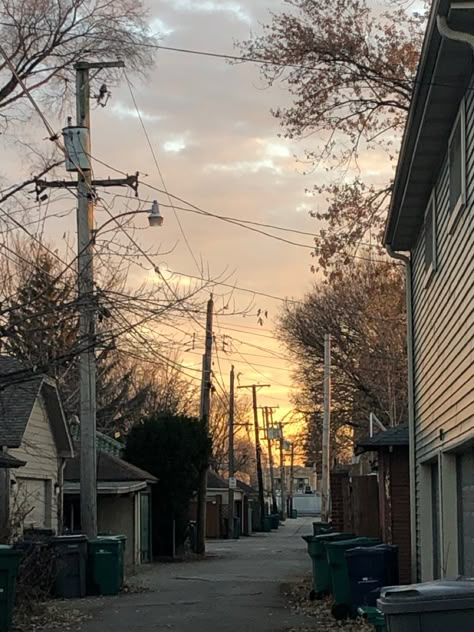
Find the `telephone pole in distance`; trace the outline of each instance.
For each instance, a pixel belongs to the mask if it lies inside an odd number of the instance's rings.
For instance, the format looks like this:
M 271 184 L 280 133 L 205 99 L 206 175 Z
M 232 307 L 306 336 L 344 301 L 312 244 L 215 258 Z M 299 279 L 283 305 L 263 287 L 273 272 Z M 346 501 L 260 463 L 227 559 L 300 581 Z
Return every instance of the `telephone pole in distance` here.
M 239 386 L 238 389 L 252 389 L 252 395 L 253 411 L 254 421 L 256 452 L 257 478 L 258 482 L 259 505 L 260 511 L 260 521 L 261 529 L 263 532 L 264 526 L 265 506 L 263 477 L 261 457 L 261 449 L 259 423 L 258 417 L 257 390 L 263 388 L 272 387 L 268 384 L 252 384 L 254 385 Z

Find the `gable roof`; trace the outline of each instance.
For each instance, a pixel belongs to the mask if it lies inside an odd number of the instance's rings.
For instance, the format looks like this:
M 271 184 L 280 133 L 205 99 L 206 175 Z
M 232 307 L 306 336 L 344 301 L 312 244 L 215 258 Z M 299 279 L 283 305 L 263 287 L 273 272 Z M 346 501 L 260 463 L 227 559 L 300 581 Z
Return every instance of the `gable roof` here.
M 447 152 L 449 136 L 462 100 L 474 69 L 473 52 L 468 45 L 440 37 L 437 26 L 437 15 L 447 17 L 449 27 L 459 31 L 474 33 L 474 10 L 468 8 L 470 3 L 460 0 L 451 4 L 449 0 L 433 0 L 431 11 L 414 86 L 414 90 L 400 153 L 385 233 L 384 242 L 395 250 L 409 250 L 414 247 L 423 223 L 425 209 Z
M 404 423 L 397 426 L 378 433 L 371 437 L 367 437 L 357 442 L 356 451 L 359 454 L 366 451 L 376 451 L 381 448 L 398 447 L 409 446 L 409 434 L 408 423 Z
M 228 489 L 229 486 L 227 481 L 211 470 L 209 470 L 207 477 L 207 489 Z
M 43 375 L 28 375 L 28 370 L 19 362 L 15 359 L 7 356 L 0 356 L 0 446 L 15 448 L 20 447 L 32 411 L 37 398 L 42 395 L 59 455 L 66 458 L 73 455 L 73 447 L 59 395 L 55 381 Z
M 159 482 L 157 478 L 148 472 L 139 468 L 116 456 L 98 450 L 97 459 L 97 480 L 111 482 L 145 482 L 154 483 Z M 80 454 L 78 449 L 76 456 L 66 462 L 64 477 L 65 481 L 72 482 L 80 481 Z
M 258 490 L 257 490 L 251 486 L 244 482 L 238 479 L 237 482 L 237 487 L 248 496 L 254 496 L 258 495 Z

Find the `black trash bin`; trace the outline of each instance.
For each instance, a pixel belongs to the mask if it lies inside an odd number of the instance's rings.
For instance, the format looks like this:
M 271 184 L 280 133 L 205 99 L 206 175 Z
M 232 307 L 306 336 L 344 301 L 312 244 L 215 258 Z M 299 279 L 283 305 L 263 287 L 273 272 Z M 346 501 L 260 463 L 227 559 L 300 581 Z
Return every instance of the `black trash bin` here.
M 382 611 L 385 616 L 387 632 L 472 632 L 474 619 L 474 579 L 461 577 L 456 579 L 449 579 L 410 585 L 384 588 L 377 603 L 378 608 Z
M 398 546 L 382 544 L 372 547 L 359 547 L 345 551 L 348 570 L 351 593 L 352 604 L 355 610 L 360 606 L 375 606 L 380 593 L 380 589 L 385 586 L 394 586 L 399 583 L 398 560 Z
M 54 589 L 56 597 L 69 598 L 81 598 L 86 596 L 87 550 L 87 536 L 82 535 L 66 535 L 53 538 L 52 543 L 55 556 L 56 576 Z

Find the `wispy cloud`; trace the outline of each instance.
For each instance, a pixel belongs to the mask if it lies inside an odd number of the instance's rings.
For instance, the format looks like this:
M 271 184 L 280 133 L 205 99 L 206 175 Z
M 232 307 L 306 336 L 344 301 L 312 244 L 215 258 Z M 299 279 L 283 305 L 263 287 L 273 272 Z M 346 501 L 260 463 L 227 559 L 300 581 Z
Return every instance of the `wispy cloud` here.
M 185 11 L 199 13 L 227 13 L 241 21 L 247 23 L 251 24 L 251 16 L 240 3 L 232 1 L 206 0 L 165 0 L 166 3 L 170 4 L 176 9 L 180 11 Z
M 139 117 L 136 109 L 129 107 L 125 105 L 120 102 L 117 102 L 112 105 L 111 111 L 119 118 L 122 119 L 132 118 L 133 119 L 138 119 Z M 144 120 L 150 122 L 157 122 L 163 119 L 163 117 L 149 113 L 141 111 L 141 115 Z

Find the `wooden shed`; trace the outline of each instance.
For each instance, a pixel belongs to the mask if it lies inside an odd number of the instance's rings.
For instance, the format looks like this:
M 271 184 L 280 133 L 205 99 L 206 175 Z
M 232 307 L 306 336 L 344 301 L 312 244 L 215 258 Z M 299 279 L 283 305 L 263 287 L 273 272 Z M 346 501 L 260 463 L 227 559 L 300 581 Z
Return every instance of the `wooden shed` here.
M 400 557 L 400 583 L 411 583 L 411 545 L 410 522 L 410 482 L 409 459 L 409 443 L 408 424 L 402 424 L 398 426 L 359 441 L 356 447 L 356 453 L 373 452 L 377 453 L 377 464 L 378 476 L 380 529 L 382 538 L 385 543 L 398 545 Z

